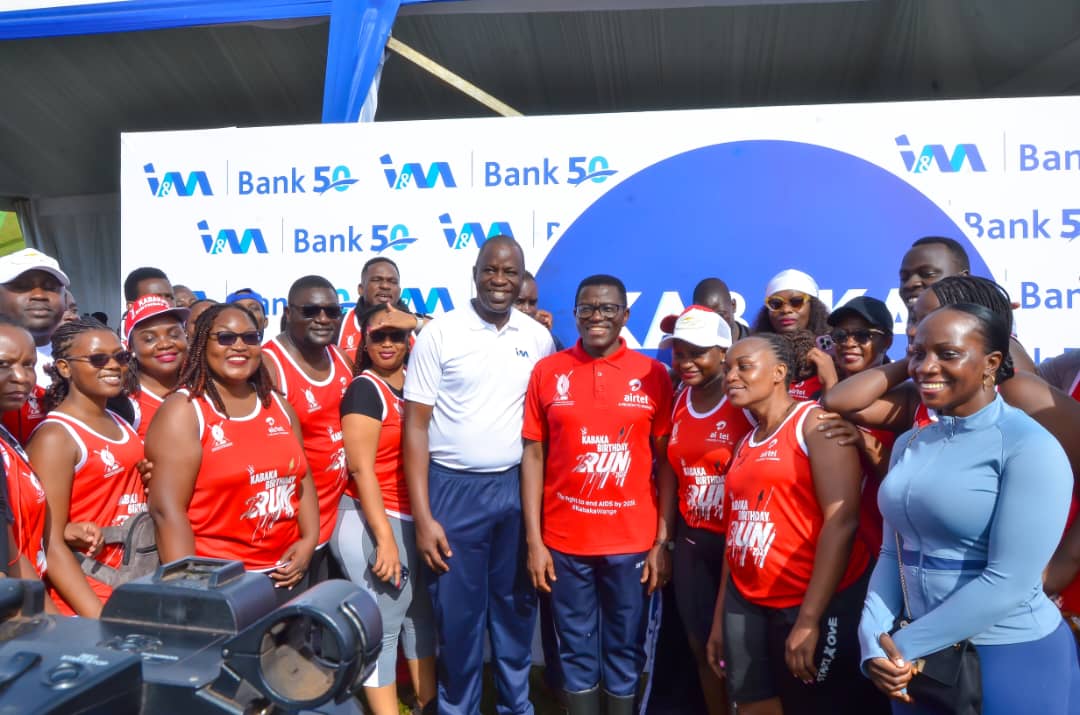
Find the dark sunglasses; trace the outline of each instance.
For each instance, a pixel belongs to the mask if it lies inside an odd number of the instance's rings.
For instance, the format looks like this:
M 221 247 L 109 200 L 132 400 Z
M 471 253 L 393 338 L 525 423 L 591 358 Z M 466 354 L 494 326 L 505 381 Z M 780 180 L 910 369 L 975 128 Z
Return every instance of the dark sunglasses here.
M 782 310 L 785 305 L 790 305 L 793 309 L 797 311 L 801 309 L 803 305 L 809 302 L 810 297 L 804 294 L 796 294 L 791 297 L 787 298 L 777 295 L 770 296 L 765 302 L 766 307 L 772 312 L 778 312 Z
M 111 354 L 105 353 L 95 353 L 84 356 L 70 356 L 64 359 L 71 361 L 84 361 L 88 363 L 95 369 L 102 369 L 108 365 L 110 361 L 116 361 L 118 365 L 123 366 L 128 365 L 131 361 L 133 357 L 133 353 L 125 350 Z
M 290 307 L 299 311 L 303 318 L 309 320 L 317 318 L 320 313 L 325 313 L 326 317 L 331 320 L 335 320 L 340 319 L 343 315 L 343 311 L 340 305 L 320 305 L 316 304 L 300 305 L 290 304 Z
M 867 345 L 876 335 L 885 335 L 883 330 L 871 328 L 869 329 L 860 329 L 852 331 L 847 331 L 842 329 L 834 330 L 830 334 L 834 343 L 838 345 L 844 343 L 850 336 L 858 345 Z
M 371 344 L 382 344 L 388 339 L 393 343 L 405 343 L 407 340 L 407 332 L 402 330 L 376 330 L 368 334 L 368 339 Z
M 246 346 L 259 346 L 262 342 L 262 333 L 259 331 L 247 331 L 242 333 L 238 333 L 230 331 L 220 331 L 215 333 L 211 333 L 210 337 L 216 340 L 219 345 L 227 347 L 233 345 L 239 338 Z

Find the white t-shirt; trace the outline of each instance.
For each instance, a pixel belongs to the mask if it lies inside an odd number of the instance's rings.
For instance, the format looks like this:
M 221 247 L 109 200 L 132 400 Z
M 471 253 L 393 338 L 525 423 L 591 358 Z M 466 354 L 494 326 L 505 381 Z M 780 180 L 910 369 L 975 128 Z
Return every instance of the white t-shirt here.
M 438 317 L 423 328 L 411 352 L 404 388 L 404 399 L 434 407 L 429 433 L 429 449 L 432 460 L 447 468 L 481 472 L 502 471 L 520 463 L 522 454 L 523 403 L 531 371 L 536 362 L 554 352 L 554 343 L 548 330 L 524 313 L 512 309 L 508 323 L 500 330 L 480 318 L 470 302 L 467 306 Z
M 53 362 L 52 355 L 52 346 L 50 342 L 45 345 L 36 347 L 37 357 L 35 368 L 37 385 L 43 388 L 47 388 L 52 384 L 52 379 L 45 371 L 45 366 Z

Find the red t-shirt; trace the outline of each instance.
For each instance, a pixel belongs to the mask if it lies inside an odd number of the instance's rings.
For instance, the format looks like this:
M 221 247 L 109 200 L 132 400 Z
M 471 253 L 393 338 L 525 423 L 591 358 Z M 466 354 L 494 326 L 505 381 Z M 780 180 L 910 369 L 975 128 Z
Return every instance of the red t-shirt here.
M 792 383 L 788 391 L 790 396 L 799 401 L 812 401 L 818 399 L 822 391 L 822 385 L 818 375 L 814 375 L 804 380 Z
M 3 413 L 0 422 L 17 441 L 23 445 L 28 444 L 30 436 L 35 428 L 44 420 L 46 414 L 44 409 L 43 400 L 46 390 L 39 385 L 34 385 L 31 394 L 19 410 L 15 410 Z
M 650 549 L 656 536 L 657 500 L 653 480 L 653 457 L 650 439 L 670 433 L 671 384 L 666 368 L 657 361 L 627 349 L 622 338 L 618 350 L 607 358 L 592 358 L 579 344 L 538 361 L 533 370 L 526 394 L 523 433 L 524 439 L 546 442 L 542 534 L 545 545 L 573 555 L 603 555 L 633 553 Z
M 753 428 L 753 418 L 743 410 L 732 406 L 725 395 L 714 408 L 705 413 L 696 413 L 691 402 L 692 388 L 688 387 L 677 396 L 673 411 L 671 436 L 668 443 L 667 456 L 678 481 L 678 510 L 689 527 L 706 529 L 724 535 L 726 531 L 723 519 L 725 476 L 738 442 Z
M 164 400 L 145 388 L 141 388 L 139 392 L 128 398 L 134 412 L 134 426 L 140 438 L 144 440 L 150 424 L 154 416 L 163 403 Z
M 356 377 L 343 400 L 342 410 L 344 414 L 362 414 L 381 421 L 381 425 L 375 459 L 374 470 L 381 490 L 385 511 L 395 517 L 411 519 L 411 510 L 404 472 L 402 453 L 403 425 L 403 395 L 392 388 L 375 373 L 369 370 Z M 345 490 L 353 499 L 360 499 L 355 482 L 350 479 Z
M 920 429 L 929 425 L 938 420 L 933 412 L 920 401 L 919 405 L 917 406 L 913 420 L 913 429 Z
M 0 453 L 5 471 L 9 502 L 14 519 L 12 529 L 18 553 L 10 554 L 9 566 L 13 565 L 21 554 L 26 557 L 40 576 L 44 575 L 47 566 L 44 539 L 44 532 L 46 517 L 46 497 L 43 487 L 30 466 L 28 456 L 12 435 L 0 426 L 4 433 L 0 438 Z
M 320 521 L 319 545 L 328 542 L 336 524 L 339 502 L 348 482 L 348 478 L 340 415 L 340 404 L 351 379 L 351 370 L 339 350 L 332 346 L 327 348 L 331 363 L 331 371 L 325 379 L 318 381 L 311 379 L 292 358 L 275 337 L 263 346 L 263 354 L 276 365 L 281 390 L 297 415 L 304 443 L 304 449 L 311 471 L 319 503 Z
M 120 440 L 110 439 L 98 433 L 81 421 L 64 413 L 52 411 L 41 424 L 59 424 L 66 430 L 79 448 L 80 456 L 73 477 L 67 522 L 92 522 L 101 527 L 120 526 L 132 515 L 146 510 L 146 496 L 136 464 L 144 457 L 143 445 L 137 434 L 127 423 L 112 412 L 107 413 L 124 433 Z M 120 567 L 123 553 L 121 544 L 107 544 L 92 558 L 112 568 Z M 112 588 L 88 576 L 89 586 L 104 604 L 112 592 Z M 60 611 L 66 615 L 74 615 L 74 611 L 57 591 L 50 587 L 50 592 Z
M 750 432 L 739 446 L 727 474 L 728 514 L 727 556 L 733 582 L 742 596 L 753 603 L 770 608 L 786 608 L 801 605 L 813 572 L 818 538 L 824 520 L 816 497 L 812 471 L 802 430 L 807 416 L 819 407 L 814 403 L 799 403 L 774 434 L 759 442 L 754 442 Z M 849 562 L 837 589 L 844 589 L 862 575 L 869 562 L 867 548 L 860 539 L 854 539 Z
M 206 398 L 196 398 L 192 403 L 197 413 L 202 451 L 201 464 L 187 512 L 195 538 L 195 551 L 198 556 L 242 561 L 246 569 L 256 571 L 274 569 L 284 554 L 299 538 L 298 512 L 300 483 L 309 468 L 304 453 L 293 432 L 288 415 L 276 393 L 266 409 L 259 403 L 250 415 L 228 418 L 216 410 Z

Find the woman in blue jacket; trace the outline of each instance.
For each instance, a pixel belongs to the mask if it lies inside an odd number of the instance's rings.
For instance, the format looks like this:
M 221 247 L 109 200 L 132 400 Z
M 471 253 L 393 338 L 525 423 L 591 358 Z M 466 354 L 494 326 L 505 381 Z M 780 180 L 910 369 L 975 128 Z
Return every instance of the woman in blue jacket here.
M 918 325 L 908 369 L 924 404 L 938 414 L 938 421 L 898 437 L 891 466 L 878 497 L 886 527 L 883 548 L 871 579 L 860 626 L 863 668 L 879 688 L 892 697 L 894 713 L 929 713 L 907 695 L 906 685 L 915 674 L 911 662 L 969 638 L 979 655 L 983 690 L 983 713 L 1035 713 L 1057 715 L 1080 712 L 1080 668 L 1075 641 L 1058 610 L 1042 590 L 1042 574 L 1062 534 L 1073 481 L 1068 461 L 1056 439 L 1023 412 L 1005 404 L 994 387 L 1011 376 L 1008 323 L 1002 317 L 979 305 L 957 304 L 934 311 Z M 905 607 L 898 561 L 902 563 L 911 624 L 888 637 Z

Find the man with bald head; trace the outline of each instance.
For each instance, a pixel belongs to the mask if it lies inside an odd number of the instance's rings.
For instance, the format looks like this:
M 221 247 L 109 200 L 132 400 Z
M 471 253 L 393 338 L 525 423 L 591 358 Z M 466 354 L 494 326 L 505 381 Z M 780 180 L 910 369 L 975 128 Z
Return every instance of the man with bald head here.
M 433 319 L 420 334 L 411 353 L 405 384 L 404 462 L 419 554 L 425 562 L 440 647 L 438 713 L 472 715 L 480 708 L 485 625 L 490 631 L 499 713 L 532 714 L 528 681 L 536 598 L 526 566 L 520 492 L 524 396 L 534 363 L 555 351 L 551 335 L 541 324 L 514 308 L 525 273 L 523 250 L 512 237 L 496 236 L 483 243 L 473 269 L 476 296 L 467 305 Z

